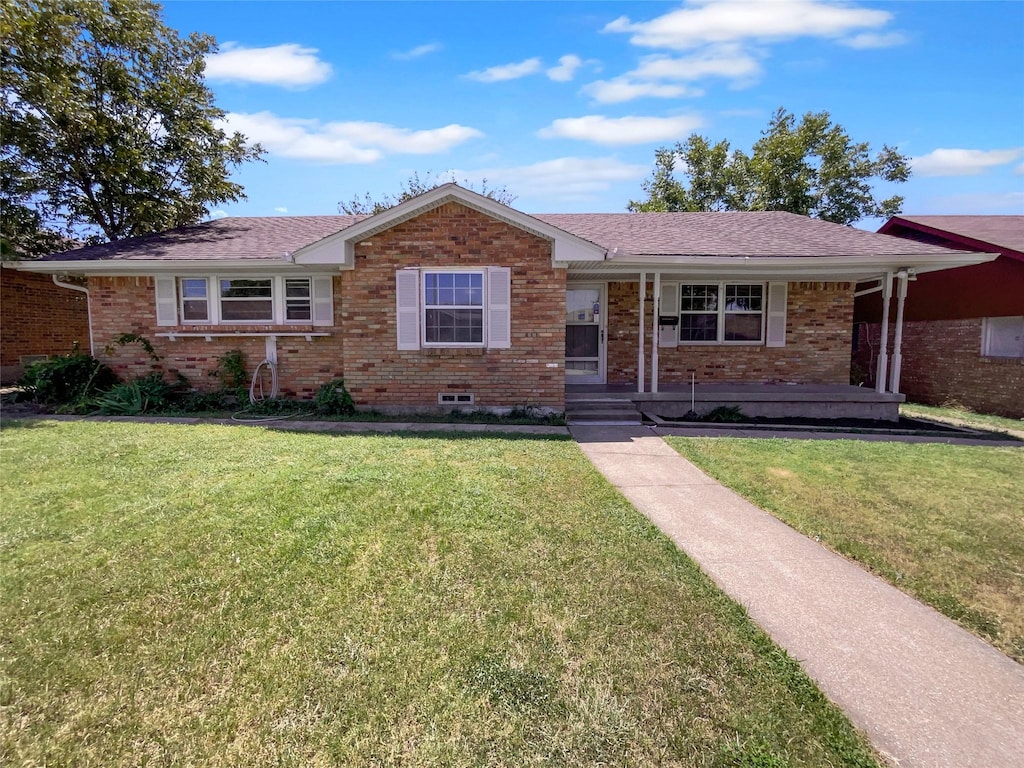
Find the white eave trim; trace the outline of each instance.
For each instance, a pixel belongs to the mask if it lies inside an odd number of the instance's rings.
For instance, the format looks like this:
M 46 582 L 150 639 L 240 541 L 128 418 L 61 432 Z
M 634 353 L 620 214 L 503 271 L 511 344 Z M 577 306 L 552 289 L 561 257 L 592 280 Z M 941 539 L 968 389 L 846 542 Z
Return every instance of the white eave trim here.
M 104 276 L 184 275 L 204 275 L 226 273 L 297 274 L 308 275 L 314 272 L 325 273 L 325 269 L 318 270 L 294 263 L 291 259 L 274 258 L 266 259 L 148 260 L 106 260 L 30 261 L 10 262 L 6 264 L 22 271 L 47 274 L 91 275 Z
M 354 269 L 354 251 L 356 243 L 445 204 L 453 201 L 551 242 L 553 264 L 557 267 L 566 267 L 571 263 L 604 261 L 607 252 L 604 248 L 477 193 L 450 183 L 436 188 L 366 219 L 295 252 L 294 256 L 296 263 L 305 265 L 322 264 L 338 265 L 342 269 Z
M 669 256 L 652 258 L 633 255 L 625 255 L 597 264 L 583 262 L 569 264 L 570 275 L 634 275 L 643 272 L 657 272 L 688 277 L 710 277 L 754 279 L 786 279 L 796 281 L 824 280 L 839 281 L 861 281 L 873 278 L 884 272 L 905 269 L 913 270 L 917 274 L 985 263 L 994 260 L 999 255 L 970 252 L 951 252 L 947 254 L 890 254 L 871 256 L 771 257 L 765 256 Z

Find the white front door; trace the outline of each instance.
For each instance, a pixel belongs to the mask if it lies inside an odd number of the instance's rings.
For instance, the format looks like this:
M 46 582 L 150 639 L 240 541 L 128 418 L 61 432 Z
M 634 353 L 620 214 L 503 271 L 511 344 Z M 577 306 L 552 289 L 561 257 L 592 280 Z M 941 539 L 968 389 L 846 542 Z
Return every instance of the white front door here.
M 602 284 L 568 284 L 566 292 L 565 368 L 566 384 L 604 384 L 606 379 L 606 343 L 605 339 L 606 317 L 606 286 Z

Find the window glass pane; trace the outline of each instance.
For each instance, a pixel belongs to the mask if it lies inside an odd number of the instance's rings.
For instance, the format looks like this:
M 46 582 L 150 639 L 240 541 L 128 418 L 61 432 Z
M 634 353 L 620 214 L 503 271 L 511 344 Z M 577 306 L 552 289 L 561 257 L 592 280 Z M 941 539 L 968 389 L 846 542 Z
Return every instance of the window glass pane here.
M 589 323 L 596 322 L 594 315 L 595 306 L 600 310 L 600 289 L 583 289 L 566 289 L 566 323 L 578 323 L 582 322 Z
M 718 310 L 718 286 L 701 284 L 687 285 L 683 284 L 681 288 L 681 312 L 712 312 Z
M 725 285 L 725 311 L 751 311 L 760 312 L 763 308 L 763 285 Z
M 680 328 L 680 341 L 717 341 L 717 328 L 718 314 L 682 314 Z
M 426 306 L 483 306 L 483 275 L 478 273 L 428 273 L 424 274 L 424 298 Z
M 724 337 L 726 341 L 761 341 L 762 314 L 745 314 L 726 314 L 724 320 Z
M 311 320 L 311 281 L 307 278 L 290 278 L 285 280 L 285 293 L 286 297 L 285 318 L 290 321 L 306 321 Z
M 205 299 L 189 299 L 185 298 L 182 303 L 182 319 L 186 321 L 209 321 L 208 304 Z
M 285 279 L 286 297 L 291 298 L 310 298 L 310 280 L 307 278 L 299 279 Z
M 985 319 L 986 342 L 984 352 L 986 356 L 997 357 L 1020 358 L 1024 357 L 1024 317 L 994 317 Z
M 599 357 L 599 325 L 566 325 L 566 345 L 565 356 L 568 358 Z
M 271 279 L 256 280 L 246 279 L 221 279 L 220 284 L 221 298 L 250 298 L 261 297 L 271 299 Z
M 425 339 L 427 343 L 455 343 L 460 344 L 483 343 L 483 309 L 427 309 L 425 313 Z
M 221 309 L 222 318 L 227 321 L 271 321 L 273 317 L 273 310 L 271 301 L 264 299 L 241 299 L 222 302 Z
M 201 298 L 205 299 L 207 295 L 207 279 L 181 279 L 181 292 L 183 298 Z

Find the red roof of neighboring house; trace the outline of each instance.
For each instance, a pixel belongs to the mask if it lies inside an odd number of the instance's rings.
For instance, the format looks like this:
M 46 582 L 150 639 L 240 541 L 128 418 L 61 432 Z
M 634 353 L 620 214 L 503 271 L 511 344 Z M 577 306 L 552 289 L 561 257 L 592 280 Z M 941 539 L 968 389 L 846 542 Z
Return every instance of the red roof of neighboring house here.
M 943 244 L 948 247 L 981 251 L 999 251 L 1010 258 L 1024 260 L 1024 215 L 941 215 L 907 216 L 900 215 L 892 218 L 879 229 L 879 233 L 894 235 L 937 244 Z

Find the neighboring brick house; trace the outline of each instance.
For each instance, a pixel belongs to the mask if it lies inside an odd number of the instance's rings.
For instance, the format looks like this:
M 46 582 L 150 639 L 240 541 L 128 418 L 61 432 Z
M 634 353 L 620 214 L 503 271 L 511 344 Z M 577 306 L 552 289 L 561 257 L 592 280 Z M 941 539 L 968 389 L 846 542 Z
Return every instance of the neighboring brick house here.
M 22 265 L 25 270 L 79 275 L 87 279 L 93 320 L 94 352 L 127 377 L 149 371 L 150 363 L 132 345 L 109 351 L 110 341 L 127 332 L 150 338 L 170 374 L 183 374 L 199 389 L 215 385 L 207 374 L 227 351 L 240 348 L 252 365 L 265 358 L 275 364 L 282 394 L 307 398 L 326 380 L 343 377 L 358 406 L 402 410 L 469 405 L 497 410 L 525 405 L 560 412 L 568 391 L 583 385 L 656 393 L 691 381 L 848 386 L 854 284 L 894 269 L 913 268 L 920 272 L 982 261 L 987 257 L 904 241 L 785 213 L 573 214 L 531 216 L 449 183 L 372 217 L 331 216 L 222 219 L 139 239 L 80 249 Z
M 958 405 L 982 412 L 1024 419 L 1024 216 L 949 216 L 901 216 L 890 219 L 878 232 L 920 243 L 999 254 L 993 261 L 919 276 L 909 284 L 902 336 L 902 390 L 911 401 L 937 405 Z M 853 360 L 872 381 L 876 374 L 876 357 L 881 341 L 882 300 L 878 292 L 859 297 L 854 305 L 857 339 Z
M 86 295 L 80 291 L 56 285 L 49 274 L 34 274 L 9 268 L 6 263 L 0 271 L 0 383 L 7 384 L 18 379 L 27 365 L 42 358 L 71 352 L 76 344 L 85 352 L 89 347 L 89 333 Z

